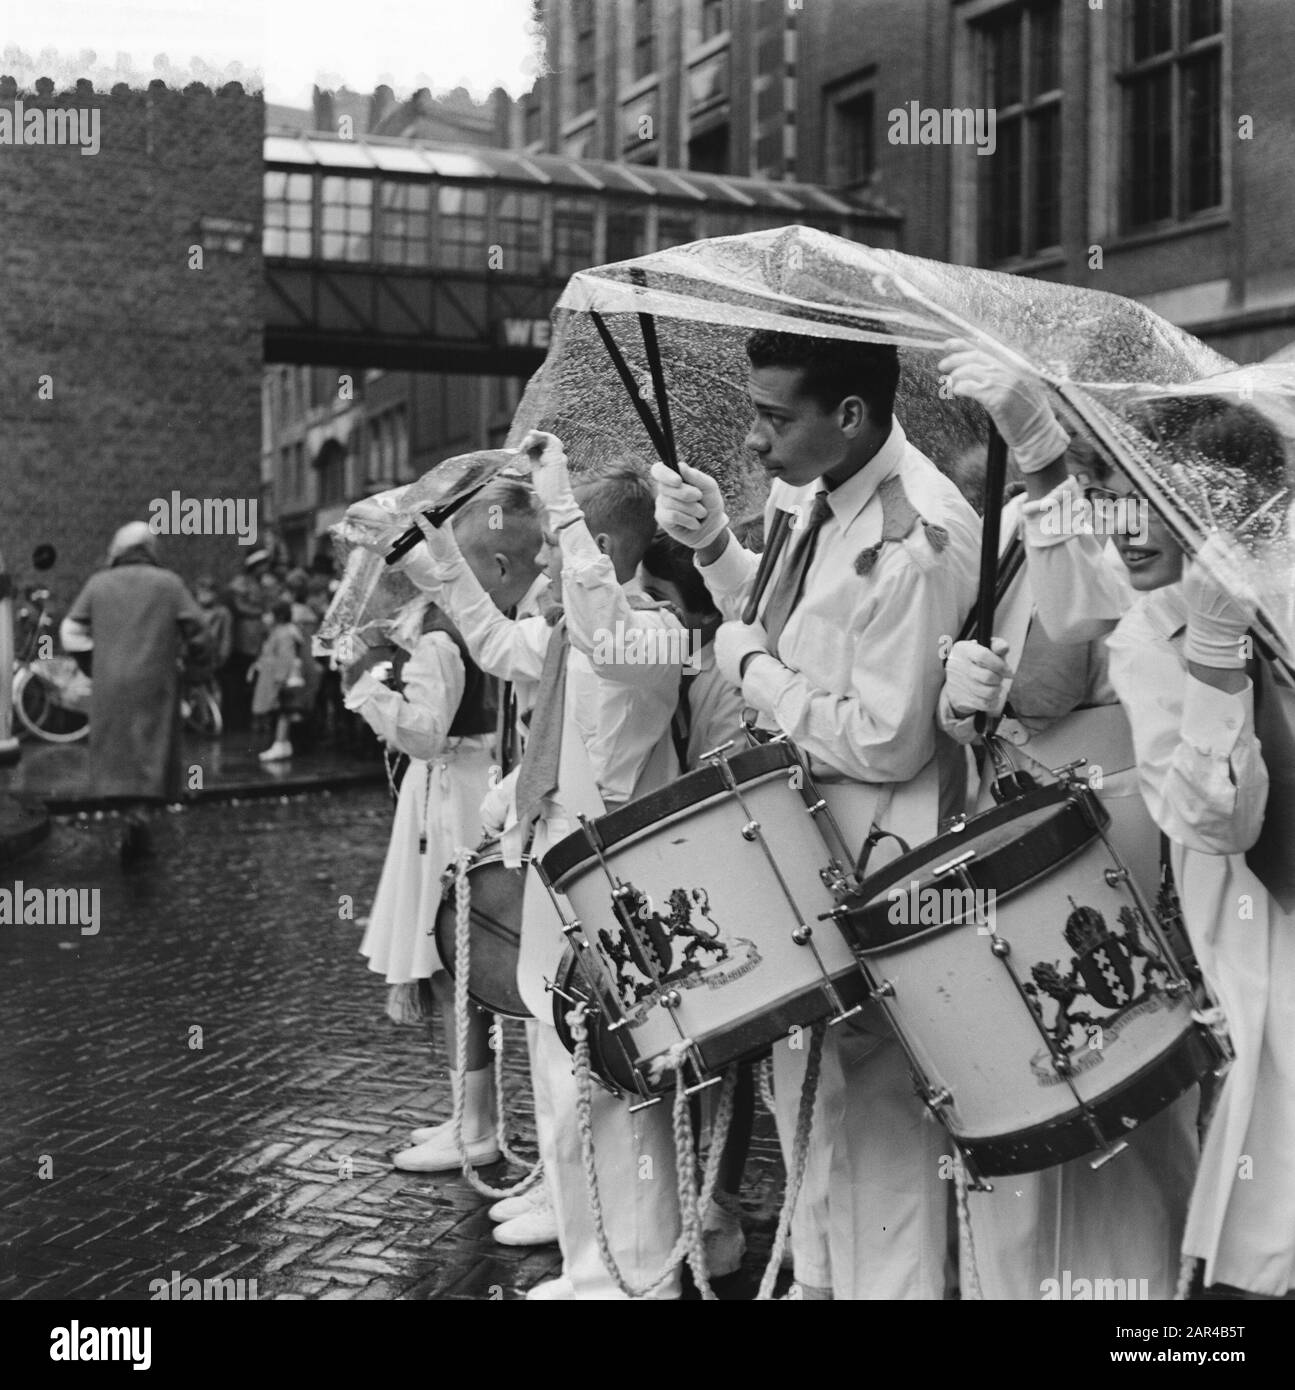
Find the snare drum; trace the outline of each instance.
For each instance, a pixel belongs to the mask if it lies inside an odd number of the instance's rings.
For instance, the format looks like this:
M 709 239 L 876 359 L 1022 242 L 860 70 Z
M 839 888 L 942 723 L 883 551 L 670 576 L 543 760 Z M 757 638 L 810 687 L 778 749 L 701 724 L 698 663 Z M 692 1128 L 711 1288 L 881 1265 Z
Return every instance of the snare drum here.
M 837 906 L 841 867 L 819 825 L 827 810 L 793 746 L 779 742 L 724 758 L 595 821 L 559 842 L 541 859 L 546 878 L 568 900 L 579 920 L 567 926 L 574 943 L 555 990 L 555 1023 L 570 1048 L 565 1016 L 576 996 L 597 1003 L 590 1017 L 591 1063 L 608 1084 L 657 1095 L 674 1081 L 656 1074 L 669 1050 L 684 1041 L 696 1080 L 709 1079 L 732 1062 L 756 1055 L 794 1028 L 849 1011 L 863 1000 L 864 980 L 840 931 L 817 920 Z
M 524 890 L 529 861 L 525 856 L 519 869 L 508 868 L 492 846 L 486 846 L 466 870 L 470 896 L 470 951 L 468 993 L 473 1002 L 488 1011 L 518 1020 L 532 1017 L 518 990 L 517 975 Z M 438 910 L 434 929 L 438 953 L 451 976 L 455 975 L 457 960 L 457 915 L 455 886 L 451 879 Z
M 1109 819 L 1099 801 L 1084 787 L 1063 783 L 1036 790 L 979 815 L 887 865 L 837 912 L 837 919 L 888 1010 L 931 1104 L 975 1170 L 987 1175 L 1034 1171 L 1110 1145 L 1185 1091 L 1222 1060 L 1211 1034 L 1193 1022 L 1191 988 L 1143 897 L 1130 890 L 1128 872 L 1104 836 Z

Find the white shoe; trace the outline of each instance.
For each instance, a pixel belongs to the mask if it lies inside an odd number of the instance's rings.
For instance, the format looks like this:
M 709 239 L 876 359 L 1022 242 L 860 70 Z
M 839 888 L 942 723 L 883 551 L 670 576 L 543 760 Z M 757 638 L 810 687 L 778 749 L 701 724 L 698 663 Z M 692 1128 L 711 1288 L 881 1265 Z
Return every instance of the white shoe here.
M 437 1172 L 456 1171 L 461 1168 L 461 1158 L 451 1135 L 448 1141 L 439 1138 L 402 1150 L 392 1157 L 393 1166 L 400 1170 L 412 1172 Z M 474 1166 L 483 1166 L 499 1161 L 501 1154 L 494 1136 L 465 1143 L 470 1163 Z
M 537 1246 L 556 1243 L 558 1235 L 556 1216 L 551 1206 L 546 1202 L 544 1206 L 529 1211 L 497 1226 L 493 1233 L 494 1239 L 501 1244 L 516 1246 Z
M 433 1140 L 444 1140 L 449 1143 L 453 1144 L 453 1120 L 436 1125 L 416 1128 L 411 1131 L 411 1141 L 415 1144 L 421 1144 Z
M 525 1296 L 526 1301 L 560 1300 L 569 1301 L 574 1300 L 574 1287 L 570 1279 L 564 1276 L 559 1277 L 539 1283 L 528 1290 Z
M 499 1223 L 509 1222 L 534 1210 L 549 1206 L 548 1199 L 542 1180 L 526 1191 L 518 1195 L 502 1199 L 490 1207 L 487 1214 L 492 1222 Z
M 267 762 L 287 760 L 292 758 L 293 754 L 292 744 L 285 742 L 275 742 L 270 747 L 259 754 L 260 761 Z

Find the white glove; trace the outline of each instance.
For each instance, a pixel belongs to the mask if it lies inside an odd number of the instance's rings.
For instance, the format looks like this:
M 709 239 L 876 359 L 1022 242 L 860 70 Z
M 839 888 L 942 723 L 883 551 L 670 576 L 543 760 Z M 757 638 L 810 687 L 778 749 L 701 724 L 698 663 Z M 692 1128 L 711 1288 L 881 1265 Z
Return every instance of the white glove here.
M 435 528 L 420 514 L 415 520 L 424 537 L 425 547 L 416 547 L 398 566 L 419 588 L 430 589 L 453 582 L 469 570 L 450 525 L 448 521 Z
M 513 797 L 517 778 L 514 776 L 501 779 L 491 785 L 481 804 L 479 812 L 485 834 L 489 839 L 498 839 L 506 828 L 512 815 Z
M 717 668 L 730 684 L 740 689 L 743 682 L 742 666 L 744 658 L 751 653 L 770 654 L 768 637 L 764 627 L 759 621 L 748 624 L 737 621 L 726 621 L 718 627 L 714 641 L 714 655 Z
M 1250 653 L 1247 635 L 1255 620 L 1258 604 L 1257 595 L 1244 576 L 1245 555 L 1216 532 L 1210 535 L 1193 560 L 1186 563 L 1182 586 L 1188 617 L 1184 653 L 1188 660 L 1212 668 L 1241 670 L 1245 668 Z
M 664 463 L 658 462 L 652 465 L 651 475 L 657 487 L 655 518 L 658 525 L 671 537 L 694 550 L 703 549 L 719 538 L 730 525 L 718 483 L 707 474 L 681 462 L 678 475 Z
M 555 435 L 531 430 L 520 443 L 521 450 L 532 458 L 531 477 L 535 492 L 547 512 L 550 528 L 555 531 L 580 517 L 582 513 L 573 491 L 568 470 L 568 462 L 561 442 Z
M 1007 641 L 1000 637 L 994 637 L 991 650 L 974 641 L 961 641 L 954 644 L 945 667 L 945 695 L 951 711 L 957 718 L 965 718 L 978 711 L 996 717 L 1002 714 L 1010 687 L 1012 672 L 1004 659 L 1009 649 Z
M 952 394 L 976 400 L 987 410 L 1007 445 L 1013 450 L 1018 467 L 1026 474 L 1042 470 L 1064 454 L 1069 445 L 1069 436 L 1057 421 L 1039 381 L 1021 375 L 983 349 L 973 348 L 963 340 L 953 339 L 946 344 L 948 355 L 939 362 L 939 370 L 948 375 Z

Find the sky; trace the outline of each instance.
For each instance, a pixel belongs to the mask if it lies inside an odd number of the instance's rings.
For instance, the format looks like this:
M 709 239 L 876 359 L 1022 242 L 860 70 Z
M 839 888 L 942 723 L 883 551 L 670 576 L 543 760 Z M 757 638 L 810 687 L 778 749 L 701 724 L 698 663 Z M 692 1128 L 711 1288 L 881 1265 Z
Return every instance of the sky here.
M 169 75 L 155 60 L 165 54 L 173 80 L 177 69 L 189 80 L 238 79 L 250 88 L 263 85 L 267 101 L 309 107 L 312 84 L 366 91 L 385 81 L 401 96 L 426 85 L 436 94 L 463 85 L 478 100 L 500 85 L 515 98 L 531 88 L 537 70 L 529 0 L 150 0 L 0 0 L 0 73 L 11 73 L 25 86 L 39 76 L 53 76 L 58 90 L 71 85 L 77 76 L 90 75 L 97 88 L 105 78 L 128 81 Z

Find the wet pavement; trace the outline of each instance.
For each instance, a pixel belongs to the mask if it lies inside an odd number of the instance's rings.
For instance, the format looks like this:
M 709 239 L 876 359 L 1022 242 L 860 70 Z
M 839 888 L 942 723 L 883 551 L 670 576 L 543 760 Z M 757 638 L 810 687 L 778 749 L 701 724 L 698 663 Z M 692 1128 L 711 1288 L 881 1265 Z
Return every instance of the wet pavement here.
M 155 1279 L 255 1279 L 259 1299 L 511 1298 L 558 1271 L 557 1248 L 510 1249 L 493 1242 L 485 1202 L 457 1177 L 397 1173 L 387 1161 L 412 1126 L 449 1117 L 449 1086 L 440 1051 L 432 1058 L 420 1029 L 392 1025 L 383 1014 L 385 988 L 356 952 L 387 842 L 391 806 L 384 790 L 200 806 L 160 818 L 157 863 L 147 873 L 124 874 L 117 864 L 117 821 L 59 819 L 44 847 L 6 871 L 0 885 L 100 891 L 97 935 L 74 925 L 0 925 L 0 1298 L 147 1299 Z M 745 1270 L 720 1286 L 722 1297 L 750 1297 L 770 1242 L 783 1177 L 769 1118 L 760 1111 L 744 1193 L 750 1247 Z M 506 1028 L 508 1110 L 517 1148 L 534 1153 L 521 1026 Z M 503 1165 L 480 1171 L 494 1185 L 510 1177 Z
M 268 746 L 268 736 L 246 732 L 228 732 L 218 739 L 201 738 L 186 732 L 183 745 L 184 801 L 191 802 L 281 795 L 326 788 L 336 791 L 386 783 L 381 748 L 373 736 L 362 726 L 349 743 L 302 745 L 291 759 L 262 764 L 257 754 Z M 51 813 L 64 813 L 94 809 L 98 801 L 92 789 L 87 742 L 53 745 L 30 738 L 23 740 L 19 762 L 0 768 L 0 791 L 42 801 Z

